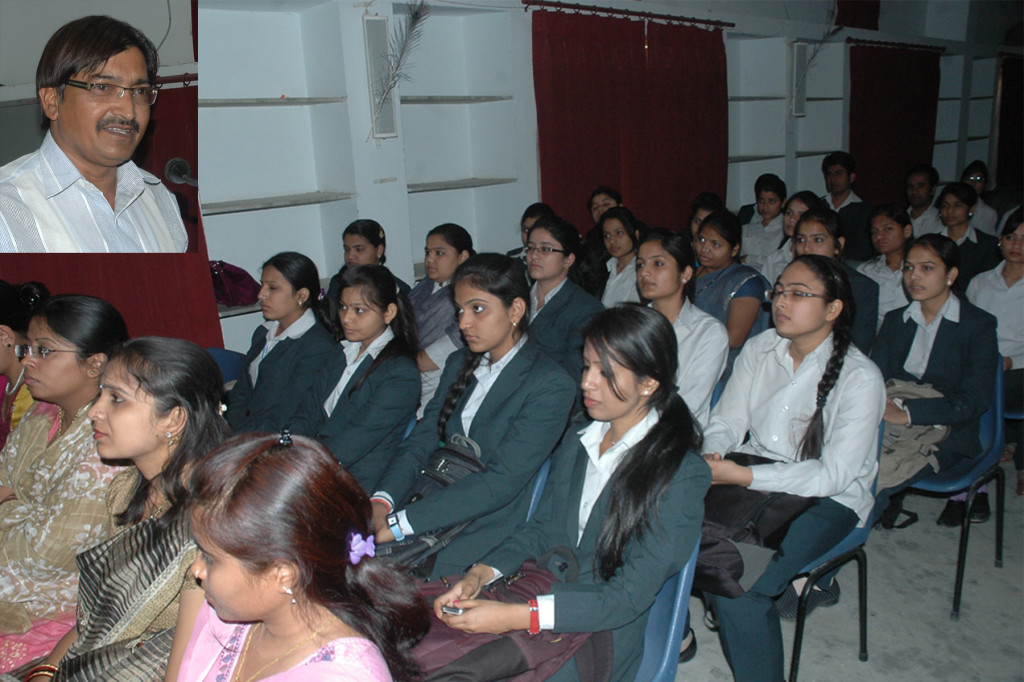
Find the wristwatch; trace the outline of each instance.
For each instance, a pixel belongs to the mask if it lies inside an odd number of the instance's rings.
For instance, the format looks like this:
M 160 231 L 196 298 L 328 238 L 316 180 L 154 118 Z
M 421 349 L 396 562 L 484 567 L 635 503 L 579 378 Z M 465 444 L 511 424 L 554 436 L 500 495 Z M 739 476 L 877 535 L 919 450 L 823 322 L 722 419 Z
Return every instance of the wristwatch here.
M 399 521 L 397 513 L 391 513 L 386 518 L 386 522 L 393 534 L 396 541 L 401 541 L 405 539 L 405 536 L 400 527 Z

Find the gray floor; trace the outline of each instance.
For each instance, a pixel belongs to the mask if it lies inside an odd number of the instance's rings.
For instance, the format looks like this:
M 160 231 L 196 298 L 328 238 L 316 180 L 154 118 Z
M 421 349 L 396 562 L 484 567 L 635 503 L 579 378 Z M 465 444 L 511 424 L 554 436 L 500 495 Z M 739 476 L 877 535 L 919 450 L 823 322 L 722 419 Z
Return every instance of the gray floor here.
M 807 621 L 799 674 L 801 682 L 849 680 L 1024 680 L 1024 498 L 1014 495 L 1015 475 L 1011 466 L 1004 464 L 1007 475 L 1006 518 L 1002 568 L 994 567 L 995 519 L 971 527 L 963 597 L 959 622 L 950 619 L 959 529 L 940 527 L 935 523 L 945 500 L 909 494 L 904 507 L 920 514 L 920 521 L 906 530 L 873 530 L 866 545 L 868 560 L 868 662 L 858 661 L 856 563 L 847 564 L 838 575 L 843 595 L 838 605 L 816 610 Z M 702 608 L 698 599 L 691 599 L 691 612 L 699 649 L 695 659 L 679 666 L 676 681 L 732 680 L 717 635 L 701 624 Z M 794 625 L 783 621 L 783 632 L 787 654 L 787 675 Z M 994 485 L 990 496 L 994 506 Z

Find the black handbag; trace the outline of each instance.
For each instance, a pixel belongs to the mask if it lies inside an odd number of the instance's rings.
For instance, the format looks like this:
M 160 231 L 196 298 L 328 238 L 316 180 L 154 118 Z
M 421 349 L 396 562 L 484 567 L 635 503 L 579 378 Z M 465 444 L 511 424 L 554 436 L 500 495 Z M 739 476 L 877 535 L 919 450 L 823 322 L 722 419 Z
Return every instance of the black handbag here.
M 441 447 L 432 453 L 427 464 L 415 481 L 403 507 L 447 487 L 471 474 L 484 470 L 479 445 L 466 436 L 455 434 Z M 387 543 L 377 546 L 376 555 L 403 567 L 413 576 L 424 578 L 432 573 L 437 553 L 453 541 L 471 522 L 467 521 L 451 527 L 418 534 L 404 540 Z
M 700 547 L 694 579 L 694 588 L 715 594 L 733 598 L 740 596 L 756 582 L 781 544 L 793 520 L 813 505 L 817 499 L 784 493 L 767 493 L 736 485 L 712 485 L 705 498 L 705 516 L 702 526 Z M 772 463 L 776 460 L 743 453 L 731 453 L 726 458 L 744 466 Z

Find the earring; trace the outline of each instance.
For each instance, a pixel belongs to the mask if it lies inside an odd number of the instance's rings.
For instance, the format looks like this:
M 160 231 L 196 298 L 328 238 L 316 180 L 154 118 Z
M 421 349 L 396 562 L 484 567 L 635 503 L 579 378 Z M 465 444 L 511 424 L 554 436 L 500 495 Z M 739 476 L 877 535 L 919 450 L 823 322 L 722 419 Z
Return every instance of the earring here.
M 196 569 L 193 573 L 195 579 L 197 580 L 201 579 L 199 577 L 199 571 L 197 570 Z
M 519 322 L 513 321 L 512 324 L 513 328 L 516 328 L 518 323 Z
M 643 390 L 642 393 L 643 396 L 647 396 L 649 393 L 649 391 L 647 390 Z
M 946 286 L 950 286 L 952 285 L 952 281 L 948 280 L 947 279 Z
M 167 439 L 168 448 L 169 447 L 173 446 L 177 439 L 170 431 L 167 431 L 165 435 Z
M 294 596 L 291 595 L 293 595 L 293 591 L 291 587 L 285 587 L 284 589 L 284 593 L 290 596 L 292 596 L 291 602 L 292 604 L 296 604 L 297 602 Z

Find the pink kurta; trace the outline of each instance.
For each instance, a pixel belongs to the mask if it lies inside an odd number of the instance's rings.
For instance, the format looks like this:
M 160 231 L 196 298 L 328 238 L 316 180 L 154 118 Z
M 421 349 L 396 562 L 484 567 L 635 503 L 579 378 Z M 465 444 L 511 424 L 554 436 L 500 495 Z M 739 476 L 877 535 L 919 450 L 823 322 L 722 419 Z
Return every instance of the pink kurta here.
M 221 621 L 208 603 L 204 603 L 197 616 L 192 634 L 182 662 L 178 682 L 227 682 L 231 680 L 251 625 L 234 624 Z M 378 649 L 370 640 L 356 637 L 346 637 L 331 641 L 293 668 L 264 679 L 276 682 L 305 682 L 313 680 L 363 682 L 392 682 L 387 665 Z

